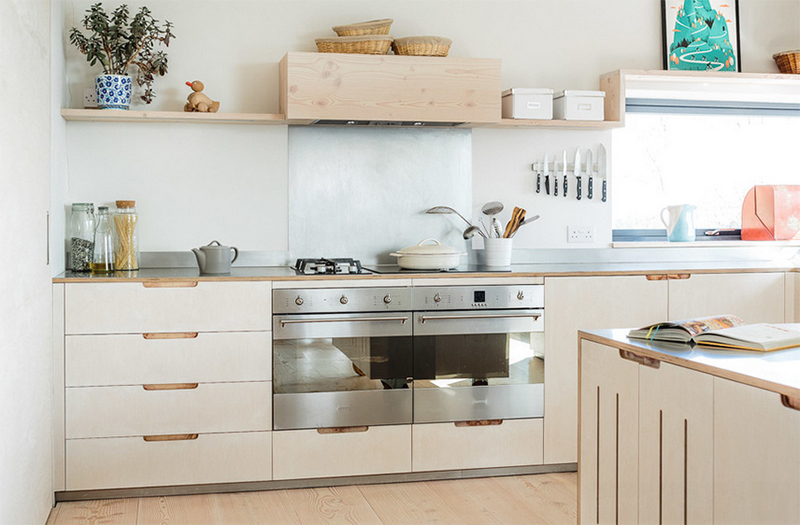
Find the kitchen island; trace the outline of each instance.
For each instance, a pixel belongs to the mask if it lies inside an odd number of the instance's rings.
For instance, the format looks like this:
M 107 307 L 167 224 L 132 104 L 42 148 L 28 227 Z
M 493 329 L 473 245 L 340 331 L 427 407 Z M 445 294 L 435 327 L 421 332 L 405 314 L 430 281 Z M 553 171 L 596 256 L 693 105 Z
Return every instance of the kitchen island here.
M 800 523 L 800 347 L 766 353 L 692 348 L 684 345 L 632 340 L 626 337 L 627 330 L 580 331 L 579 336 L 579 514 L 581 523 Z

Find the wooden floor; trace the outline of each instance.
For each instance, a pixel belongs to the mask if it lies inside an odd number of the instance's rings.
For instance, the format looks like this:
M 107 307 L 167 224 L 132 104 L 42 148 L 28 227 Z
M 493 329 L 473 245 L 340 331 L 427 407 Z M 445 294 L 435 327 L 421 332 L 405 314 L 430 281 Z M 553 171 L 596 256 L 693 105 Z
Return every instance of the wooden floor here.
M 237 493 L 85 501 L 81 502 L 60 502 L 53 510 L 46 525 L 84 524 L 88 525 L 123 524 L 280 524 L 350 523 L 355 524 L 416 524 L 421 523 L 454 524 L 575 524 L 577 508 L 577 473 L 560 473 L 521 476 L 350 486 Z

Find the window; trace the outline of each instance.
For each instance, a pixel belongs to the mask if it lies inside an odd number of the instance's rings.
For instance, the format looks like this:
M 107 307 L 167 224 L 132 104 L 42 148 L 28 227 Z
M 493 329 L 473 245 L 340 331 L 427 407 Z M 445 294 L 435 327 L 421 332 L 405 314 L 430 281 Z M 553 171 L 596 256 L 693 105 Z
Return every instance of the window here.
M 800 184 L 800 117 L 716 114 L 646 113 L 627 112 L 625 127 L 614 131 L 613 142 L 612 226 L 614 230 L 627 229 L 664 229 L 659 213 L 666 205 L 691 204 L 697 206 L 694 216 L 697 229 L 740 228 L 741 206 L 747 191 L 756 184 Z

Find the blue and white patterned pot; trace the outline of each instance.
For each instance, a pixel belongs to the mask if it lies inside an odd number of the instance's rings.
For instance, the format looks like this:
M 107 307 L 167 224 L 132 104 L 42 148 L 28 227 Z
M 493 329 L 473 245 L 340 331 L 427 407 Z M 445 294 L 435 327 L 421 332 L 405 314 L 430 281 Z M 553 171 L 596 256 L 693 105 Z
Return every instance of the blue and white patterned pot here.
M 101 109 L 117 109 L 128 110 L 130 105 L 132 92 L 132 77 L 125 75 L 110 75 L 104 74 L 96 76 L 95 83 L 98 107 Z

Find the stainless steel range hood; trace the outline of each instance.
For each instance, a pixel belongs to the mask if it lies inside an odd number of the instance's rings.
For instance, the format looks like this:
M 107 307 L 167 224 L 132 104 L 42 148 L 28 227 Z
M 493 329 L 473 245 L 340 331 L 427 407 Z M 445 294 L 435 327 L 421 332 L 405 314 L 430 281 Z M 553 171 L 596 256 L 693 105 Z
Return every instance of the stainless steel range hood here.
M 463 122 L 438 122 L 416 121 L 394 121 L 372 120 L 336 120 L 318 119 L 311 122 L 311 125 L 349 126 L 367 126 L 390 127 L 457 127 L 466 124 Z

